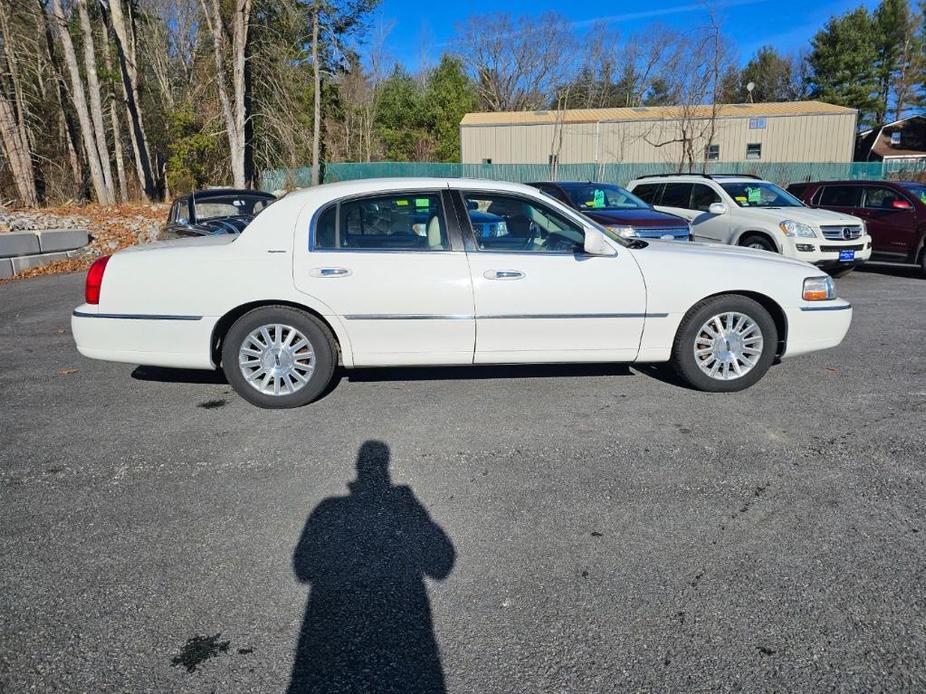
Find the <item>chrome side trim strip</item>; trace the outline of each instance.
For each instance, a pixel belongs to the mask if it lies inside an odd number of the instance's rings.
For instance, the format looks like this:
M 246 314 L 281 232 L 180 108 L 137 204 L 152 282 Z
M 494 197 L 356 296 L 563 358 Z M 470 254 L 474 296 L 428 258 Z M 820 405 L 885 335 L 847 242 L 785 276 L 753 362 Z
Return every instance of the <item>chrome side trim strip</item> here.
M 173 315 L 139 314 L 120 314 L 90 313 L 74 310 L 72 315 L 76 317 L 89 318 L 119 319 L 130 320 L 150 320 L 173 321 L 197 321 L 202 320 L 203 316 Z
M 601 318 L 644 318 L 649 316 L 656 317 L 662 315 L 663 317 L 669 314 L 624 313 L 594 313 L 590 314 L 515 314 L 481 315 L 476 317 L 479 319 L 578 319 Z
M 851 304 L 845 304 L 847 305 L 831 306 L 824 306 L 804 307 L 800 307 L 801 311 L 811 312 L 818 311 L 836 311 L 847 310 L 852 308 Z
M 343 316 L 347 320 L 468 320 L 521 319 L 578 319 L 601 318 L 663 318 L 668 317 L 669 313 L 596 313 L 594 314 L 514 314 L 480 315 L 476 316 L 463 314 L 352 314 Z
M 474 315 L 458 314 L 352 314 L 343 316 L 347 320 L 474 320 Z

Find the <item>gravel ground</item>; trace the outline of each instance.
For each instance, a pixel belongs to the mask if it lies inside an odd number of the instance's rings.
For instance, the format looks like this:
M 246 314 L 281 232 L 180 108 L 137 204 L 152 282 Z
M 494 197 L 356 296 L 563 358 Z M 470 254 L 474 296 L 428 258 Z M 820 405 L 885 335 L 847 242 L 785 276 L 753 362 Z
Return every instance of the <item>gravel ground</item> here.
M 254 692 L 362 690 L 499 692 L 654 690 L 663 691 L 922 691 L 926 686 L 926 364 L 926 282 L 903 269 L 872 266 L 838 281 L 840 293 L 856 305 L 855 321 L 842 347 L 777 365 L 760 384 L 742 394 L 708 395 L 685 389 L 660 372 L 616 366 L 363 371 L 347 375 L 323 401 L 295 411 L 260 411 L 238 399 L 220 377 L 88 361 L 75 353 L 68 327 L 69 311 L 81 300 L 81 276 L 38 277 L 0 286 L 0 691 L 125 691 Z

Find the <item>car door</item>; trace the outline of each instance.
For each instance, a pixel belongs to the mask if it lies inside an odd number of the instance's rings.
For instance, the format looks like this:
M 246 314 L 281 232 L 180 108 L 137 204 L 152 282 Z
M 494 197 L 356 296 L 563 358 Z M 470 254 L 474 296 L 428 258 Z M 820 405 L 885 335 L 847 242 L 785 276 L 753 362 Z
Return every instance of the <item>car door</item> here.
M 863 194 L 861 216 L 865 219 L 868 232 L 872 236 L 872 251 L 906 256 L 916 243 L 916 212 L 912 202 L 896 190 L 883 186 L 871 186 L 865 185 Z M 903 205 L 904 202 L 908 206 L 900 210 L 895 204 Z
M 707 184 L 693 182 L 692 186 L 689 216 L 695 240 L 729 243 L 732 235 L 730 220 L 730 202 L 723 203 L 729 208 L 725 214 L 711 214 L 709 210 L 711 204 L 724 202 L 716 190 Z
M 455 219 L 447 217 L 446 190 L 426 189 L 359 195 L 329 205 L 314 215 L 309 236 L 309 248 L 294 253 L 294 283 L 298 291 L 311 295 L 330 307 L 347 328 L 355 366 L 419 364 L 464 364 L 472 362 L 475 337 L 472 285 L 466 257 Z
M 509 234 L 502 237 L 482 237 L 464 228 L 474 295 L 476 322 L 475 363 L 519 363 L 598 361 L 632 361 L 637 354 L 645 318 L 646 296 L 642 274 L 628 249 L 620 248 L 614 256 L 590 256 L 583 252 L 584 233 L 598 233 L 558 207 L 530 196 L 489 190 L 460 190 L 456 210 L 463 226 L 474 209 L 503 218 Z

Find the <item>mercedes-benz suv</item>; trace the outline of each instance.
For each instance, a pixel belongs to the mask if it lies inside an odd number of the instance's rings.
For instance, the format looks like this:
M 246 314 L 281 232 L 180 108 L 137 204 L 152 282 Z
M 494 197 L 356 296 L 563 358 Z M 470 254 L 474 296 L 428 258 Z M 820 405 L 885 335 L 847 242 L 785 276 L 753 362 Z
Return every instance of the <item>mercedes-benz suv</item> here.
M 797 198 L 773 183 L 748 175 L 672 174 L 640 177 L 627 185 L 630 191 L 659 210 L 685 217 L 689 221 L 696 241 L 718 242 L 775 252 L 820 266 L 834 275 L 844 274 L 871 257 L 871 239 L 862 220 L 846 214 L 808 207 Z

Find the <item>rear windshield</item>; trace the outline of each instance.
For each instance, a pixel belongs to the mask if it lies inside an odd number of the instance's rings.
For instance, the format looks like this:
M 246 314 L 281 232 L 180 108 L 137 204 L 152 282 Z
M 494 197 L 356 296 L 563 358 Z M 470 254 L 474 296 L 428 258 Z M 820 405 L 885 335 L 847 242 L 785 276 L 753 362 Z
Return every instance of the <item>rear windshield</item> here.
M 748 182 L 725 182 L 720 185 L 740 207 L 761 207 L 765 208 L 786 207 L 799 207 L 804 206 L 797 198 L 772 183 L 762 181 Z
M 267 207 L 273 200 L 258 196 L 240 195 L 231 195 L 229 196 L 218 196 L 195 200 L 195 212 L 197 221 L 201 222 L 210 219 L 233 216 L 254 216 Z

